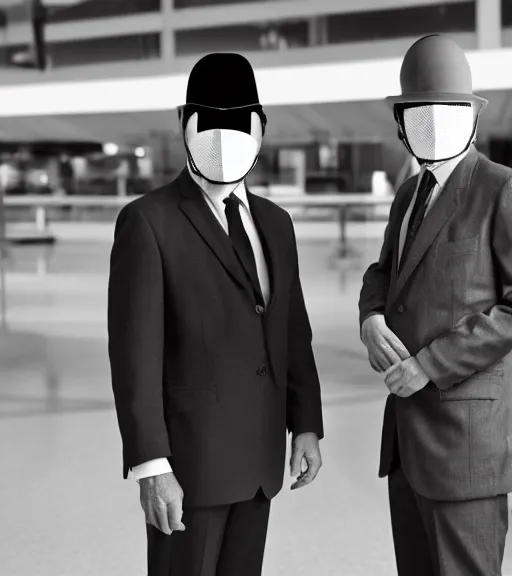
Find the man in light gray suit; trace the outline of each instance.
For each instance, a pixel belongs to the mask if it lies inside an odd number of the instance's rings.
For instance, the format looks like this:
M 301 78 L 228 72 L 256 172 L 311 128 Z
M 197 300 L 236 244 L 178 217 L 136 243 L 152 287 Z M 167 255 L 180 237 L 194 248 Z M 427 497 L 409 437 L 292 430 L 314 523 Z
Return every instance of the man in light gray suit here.
M 401 72 L 402 95 L 390 99 L 404 144 L 422 165 L 419 175 L 406 181 L 395 196 L 378 263 L 372 264 L 364 275 L 359 305 L 362 341 L 367 345 L 371 366 L 383 374 L 390 392 L 385 409 L 379 476 L 388 476 L 391 520 L 399 576 L 500 576 L 508 523 L 507 496 L 512 488 L 512 170 L 491 162 L 473 148 L 479 114 L 487 101 L 472 94 L 471 70 L 462 50 L 449 39 L 431 35 L 414 44 L 405 57 Z

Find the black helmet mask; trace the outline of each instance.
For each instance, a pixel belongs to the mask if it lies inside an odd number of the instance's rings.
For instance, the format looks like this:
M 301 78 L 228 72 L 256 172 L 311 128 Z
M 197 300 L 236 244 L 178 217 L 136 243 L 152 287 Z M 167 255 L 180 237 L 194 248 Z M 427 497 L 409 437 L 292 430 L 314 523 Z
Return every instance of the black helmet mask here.
M 187 104 L 178 108 L 179 117 L 189 164 L 193 173 L 214 185 L 236 184 L 245 179 L 257 163 L 265 129 L 266 117 L 259 102 L 253 70 L 248 61 L 238 54 L 210 54 L 199 61 L 191 72 L 187 92 Z

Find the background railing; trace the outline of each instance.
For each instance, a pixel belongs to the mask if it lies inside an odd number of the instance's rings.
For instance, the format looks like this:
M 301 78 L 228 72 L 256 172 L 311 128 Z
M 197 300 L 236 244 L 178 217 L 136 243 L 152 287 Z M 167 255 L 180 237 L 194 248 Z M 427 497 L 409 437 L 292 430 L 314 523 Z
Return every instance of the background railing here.
M 11 228 L 17 224 L 10 224 L 11 231 L 7 230 L 7 239 L 18 242 L 39 240 L 53 242 L 55 239 L 48 224 L 47 210 L 58 207 L 114 209 L 117 211 L 138 197 L 133 196 L 123 197 L 116 196 L 110 197 L 80 196 L 63 197 L 45 196 L 8 196 L 4 198 L 5 212 L 10 208 L 30 208 L 34 210 L 35 220 L 28 229 L 25 223 L 18 231 Z M 347 244 L 346 229 L 348 211 L 358 207 L 376 210 L 379 207 L 389 207 L 393 200 L 394 196 L 376 196 L 370 193 L 347 193 L 349 194 L 297 195 L 291 195 L 269 198 L 282 208 L 319 208 L 332 209 L 337 216 L 340 227 L 340 234 L 336 249 L 336 256 L 343 257 L 349 255 L 350 251 Z
M 67 207 L 72 208 L 108 209 L 112 208 L 120 209 L 140 196 L 105 196 L 101 197 L 93 196 L 77 196 L 5 196 L 4 203 L 6 208 L 34 208 L 36 229 L 40 232 L 46 232 L 48 223 L 47 208 Z M 370 193 L 346 193 L 342 194 L 289 195 L 268 198 L 283 208 L 325 208 L 336 209 L 345 215 L 348 208 L 386 206 L 391 204 L 394 196 L 386 196 L 378 197 Z M 104 222 L 104 217 L 98 219 Z

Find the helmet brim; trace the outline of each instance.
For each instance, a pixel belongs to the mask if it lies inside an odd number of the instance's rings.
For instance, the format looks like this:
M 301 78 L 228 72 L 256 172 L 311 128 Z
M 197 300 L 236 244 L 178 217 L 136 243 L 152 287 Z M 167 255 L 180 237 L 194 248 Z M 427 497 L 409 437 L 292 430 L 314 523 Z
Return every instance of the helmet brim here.
M 421 102 L 436 103 L 447 103 L 468 102 L 476 105 L 480 109 L 484 108 L 488 103 L 488 100 L 482 97 L 471 94 L 455 93 L 429 92 L 423 92 L 421 93 L 415 93 L 403 94 L 395 96 L 390 96 L 385 99 L 386 103 L 392 108 L 397 104 L 417 103 Z

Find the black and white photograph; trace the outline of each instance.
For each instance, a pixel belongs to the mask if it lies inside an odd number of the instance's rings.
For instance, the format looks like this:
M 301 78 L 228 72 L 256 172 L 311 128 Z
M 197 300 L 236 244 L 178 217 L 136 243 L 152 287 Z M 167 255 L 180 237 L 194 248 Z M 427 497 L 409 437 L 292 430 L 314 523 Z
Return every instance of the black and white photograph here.
M 0 575 L 9 576 L 512 576 L 512 536 L 508 536 L 512 507 L 512 0 L 0 0 L 0 493 Z

